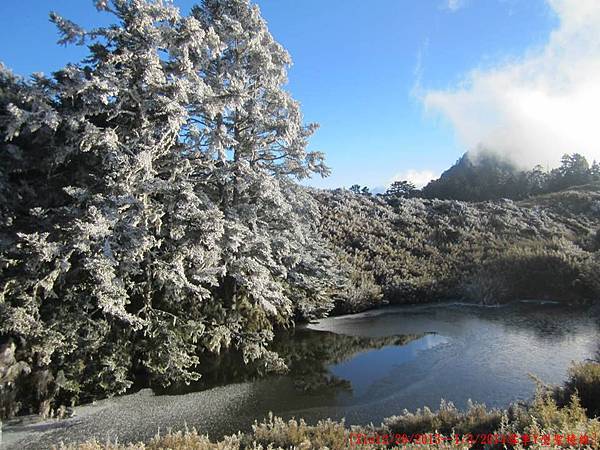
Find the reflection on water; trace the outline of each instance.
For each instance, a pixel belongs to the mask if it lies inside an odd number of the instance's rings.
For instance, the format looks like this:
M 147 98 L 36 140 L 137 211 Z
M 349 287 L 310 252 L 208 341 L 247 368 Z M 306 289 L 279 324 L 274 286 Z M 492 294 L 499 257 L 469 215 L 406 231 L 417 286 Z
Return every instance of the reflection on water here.
M 442 398 L 464 408 L 469 399 L 492 406 L 503 407 L 514 401 L 527 400 L 534 393 L 535 385 L 530 373 L 549 383 L 563 383 L 570 363 L 594 357 L 597 351 L 600 333 L 597 321 L 585 309 L 556 304 L 521 303 L 497 307 L 485 307 L 469 305 L 437 305 L 387 308 L 355 315 L 325 319 L 279 337 L 275 350 L 284 357 L 291 370 L 287 375 L 252 381 L 252 395 L 239 411 L 240 424 L 247 424 L 271 411 L 285 417 L 296 416 L 311 421 L 326 417 L 340 419 L 345 416 L 349 423 L 375 423 L 406 408 L 412 410 L 425 406 L 437 408 Z
M 533 393 L 535 386 L 530 374 L 540 377 L 544 381 L 557 384 L 563 382 L 571 362 L 594 357 L 597 352 L 600 334 L 597 320 L 590 316 L 585 309 L 555 304 L 522 303 L 498 307 L 488 307 L 457 305 L 402 307 L 393 307 L 352 316 L 326 319 L 310 326 L 315 331 L 325 330 L 350 336 L 360 336 L 378 339 L 386 336 L 431 333 L 406 345 L 362 352 L 344 362 L 331 367 L 331 372 L 338 377 L 348 379 L 352 385 L 352 395 L 345 394 L 336 396 L 336 406 L 343 405 L 343 415 L 360 422 L 377 421 L 386 416 L 406 408 L 413 409 L 424 406 L 437 407 L 442 398 L 452 401 L 460 407 L 465 407 L 468 399 L 485 403 L 489 406 L 505 406 L 512 401 L 528 399 Z
M 278 338 L 274 349 L 282 356 L 289 368 L 289 373 L 287 377 L 293 381 L 296 388 L 302 391 L 316 393 L 334 389 L 337 393 L 343 390 L 356 392 L 359 381 L 357 372 L 342 369 L 347 364 L 355 365 L 356 358 L 362 356 L 370 357 L 382 353 L 397 352 L 398 364 L 403 359 L 407 360 L 420 348 L 426 348 L 430 339 L 429 335 L 415 334 L 381 337 L 373 337 L 351 336 L 323 331 L 316 331 L 304 328 L 299 328 Z M 372 369 L 379 370 L 373 365 Z M 371 376 L 375 376 L 374 371 Z
M 354 356 L 361 355 L 371 357 L 381 351 L 385 353 L 396 352 L 396 363 L 416 357 L 418 349 L 429 348 L 439 342 L 445 342 L 445 338 L 441 338 L 428 333 L 371 337 L 367 336 L 355 336 L 325 331 L 316 331 L 306 327 L 298 327 L 280 332 L 275 338 L 272 348 L 285 362 L 289 370 L 283 378 L 292 382 L 296 391 L 318 395 L 330 395 L 344 390 L 351 391 L 356 383 L 355 374 L 348 372 L 338 373 L 338 366 L 346 362 L 354 363 Z M 167 388 L 156 387 L 155 392 L 160 395 L 171 394 L 179 395 L 244 381 L 259 381 L 265 378 L 261 365 L 243 364 L 241 355 L 234 352 L 225 352 L 204 364 L 204 371 L 200 381 L 186 385 L 173 385 Z M 382 365 L 377 369 L 381 371 Z
M 378 350 L 365 351 L 357 354 L 350 359 L 330 367 L 331 373 L 336 377 L 347 380 L 351 387 L 354 396 L 364 395 L 370 386 L 385 378 L 393 369 L 397 369 L 399 365 L 413 360 L 418 356 L 420 351 L 429 349 L 441 344 L 448 342 L 448 338 L 435 334 L 430 333 L 420 338 L 401 346 L 387 346 Z

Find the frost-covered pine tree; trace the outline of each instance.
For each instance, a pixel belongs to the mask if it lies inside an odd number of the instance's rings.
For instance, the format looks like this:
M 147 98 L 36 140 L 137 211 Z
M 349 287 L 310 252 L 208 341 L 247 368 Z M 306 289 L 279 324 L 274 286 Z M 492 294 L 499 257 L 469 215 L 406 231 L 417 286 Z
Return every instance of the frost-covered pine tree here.
M 279 358 L 267 349 L 275 326 L 289 324 L 296 315 L 308 318 L 328 312 L 339 284 L 331 254 L 317 235 L 314 223 L 318 213 L 312 197 L 291 179 L 327 173 L 321 153 L 306 152 L 307 139 L 315 126 L 303 126 L 299 106 L 283 88 L 290 56 L 271 37 L 257 7 L 244 0 L 206 0 L 186 18 L 168 1 L 154 0 L 95 1 L 98 9 L 114 16 L 115 25 L 87 31 L 54 13 L 52 17 L 62 35 L 61 42 L 89 46 L 89 58 L 78 64 L 71 64 L 49 77 L 37 75 L 27 83 L 0 66 L 0 197 L 3 201 L 0 235 L 0 343 L 13 352 L 17 388 L 0 393 L 20 397 L 24 407 L 38 405 L 44 412 L 56 401 L 75 401 L 124 391 L 135 373 L 144 373 L 157 383 L 197 379 L 203 355 L 234 346 L 247 361 L 261 359 L 270 368 L 282 367 Z M 9 399 L 2 411 L 6 415 L 16 404 Z
M 322 276 L 330 256 L 310 224 L 317 211 L 311 196 L 303 195 L 302 202 L 295 200 L 301 192 L 290 184 L 290 178 L 302 178 L 315 174 L 327 175 L 322 153 L 306 151 L 307 139 L 316 128 L 314 124 L 304 126 L 299 106 L 284 89 L 290 58 L 286 51 L 273 39 L 257 7 L 246 0 L 208 0 L 192 9 L 192 15 L 202 23 L 204 28 L 213 28 L 222 46 L 222 51 L 214 55 L 207 68 L 203 68 L 203 79 L 212 94 L 209 102 L 197 104 L 192 114 L 198 127 L 195 147 L 217 162 L 213 186 L 213 197 L 225 215 L 225 230 L 223 242 L 225 271 L 219 294 L 229 322 L 223 339 L 236 338 L 236 327 L 256 331 L 254 336 L 245 335 L 242 344 L 245 360 L 269 355 L 265 345 L 271 338 L 271 329 L 263 324 L 271 322 L 286 324 L 297 313 L 309 318 L 331 308 L 332 280 Z
M 57 373 L 74 384 L 62 386 L 75 392 L 98 395 L 121 391 L 130 385 L 132 371 L 144 371 L 159 382 L 186 381 L 197 377 L 198 354 L 214 340 L 210 308 L 205 306 L 212 298 L 211 290 L 218 282 L 217 274 L 222 271 L 219 244 L 223 231 L 222 214 L 204 193 L 203 184 L 213 164 L 202 155 L 187 152 L 180 138 L 191 115 L 186 107 L 191 83 L 196 93 L 203 82 L 185 67 L 191 57 L 197 63 L 219 49 L 218 38 L 192 18 L 182 18 L 176 8 L 164 2 L 118 1 L 97 5 L 117 17 L 117 25 L 87 32 L 57 15 L 51 15 L 63 36 L 62 42 L 87 43 L 91 53 L 84 63 L 65 67 L 50 79 L 39 77 L 32 86 L 23 87 L 24 95 L 6 105 L 5 137 L 15 154 L 24 153 L 31 170 L 41 170 L 32 177 L 32 195 L 16 220 L 31 218 L 27 228 L 13 222 L 3 249 L 20 248 L 20 253 L 7 257 L 18 269 L 4 286 L 2 333 L 20 339 L 34 375 L 43 372 L 58 380 Z M 50 200 L 40 191 L 49 186 Z

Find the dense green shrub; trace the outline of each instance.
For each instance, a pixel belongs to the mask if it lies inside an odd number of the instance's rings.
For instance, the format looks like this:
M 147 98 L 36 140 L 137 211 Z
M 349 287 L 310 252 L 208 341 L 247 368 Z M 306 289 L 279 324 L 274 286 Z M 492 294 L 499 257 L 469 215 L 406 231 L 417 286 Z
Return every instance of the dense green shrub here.
M 585 362 L 577 363 L 572 366 L 569 371 L 569 377 L 563 389 L 559 390 L 557 394 L 558 400 L 561 405 L 567 402 L 565 401 L 575 395 L 580 399 L 581 405 L 586 411 L 586 414 L 590 417 L 600 417 L 600 363 L 593 361 L 587 361 Z
M 576 301 L 583 299 L 596 300 L 600 292 L 600 268 L 596 261 L 596 256 L 582 249 L 571 242 L 563 239 L 540 241 L 525 241 L 511 246 L 489 259 L 482 262 L 469 287 L 470 298 L 501 301 L 515 299 L 546 299 Z

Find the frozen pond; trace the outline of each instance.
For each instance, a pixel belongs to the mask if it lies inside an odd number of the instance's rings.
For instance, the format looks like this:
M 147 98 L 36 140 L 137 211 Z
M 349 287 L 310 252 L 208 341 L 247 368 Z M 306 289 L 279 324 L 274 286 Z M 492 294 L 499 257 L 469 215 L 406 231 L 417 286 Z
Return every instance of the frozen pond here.
M 277 350 L 288 361 L 291 371 L 287 375 L 255 380 L 244 378 L 243 369 L 225 365 L 217 369 L 212 377 L 219 386 L 194 392 L 195 387 L 155 395 L 148 389 L 129 395 L 78 408 L 75 417 L 64 421 L 26 424 L 4 424 L 4 448 L 44 448 L 51 443 L 96 438 L 102 441 L 118 438 L 120 442 L 146 439 L 169 427 L 182 428 L 185 424 L 216 437 L 242 429 L 248 429 L 255 419 L 262 419 L 271 411 L 278 415 L 302 417 L 311 422 L 323 418 L 346 418 L 347 423 L 379 423 L 383 418 L 400 412 L 405 408 L 412 410 L 426 405 L 437 409 L 442 398 L 464 407 L 469 399 L 491 406 L 503 407 L 514 401 L 529 399 L 536 388 L 530 373 L 549 383 L 562 383 L 571 362 L 593 357 L 597 354 L 600 334 L 598 322 L 584 309 L 554 304 L 520 303 L 499 307 L 488 307 L 461 305 L 439 305 L 386 308 L 366 313 L 322 320 L 279 337 Z M 241 372 L 232 378 L 217 372 L 237 370 Z

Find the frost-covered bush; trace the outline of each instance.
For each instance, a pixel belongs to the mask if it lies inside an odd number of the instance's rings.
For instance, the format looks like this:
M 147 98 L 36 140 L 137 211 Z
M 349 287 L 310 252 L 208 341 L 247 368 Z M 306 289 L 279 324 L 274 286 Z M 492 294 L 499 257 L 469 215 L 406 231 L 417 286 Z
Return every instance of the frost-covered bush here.
M 263 423 L 256 422 L 253 428 L 251 439 L 247 439 L 247 443 L 255 442 L 267 448 L 270 445 L 277 448 L 344 448 L 349 442 L 348 432 L 343 422 L 336 422 L 329 419 L 320 421 L 314 426 L 308 425 L 303 419 L 297 420 L 293 419 L 286 421 L 271 414 Z
M 414 413 L 405 410 L 402 415 L 386 418 L 383 424 L 391 434 L 419 434 L 428 433 L 433 430 L 446 436 L 453 434 L 465 435 L 470 433 L 474 435 L 492 433 L 500 428 L 503 411 L 496 409 L 488 410 L 485 405 L 470 402 L 465 412 L 460 410 L 451 403 L 442 400 L 438 410 L 432 411 L 428 408 L 419 409 Z M 510 411 L 511 416 L 515 416 L 515 411 Z
M 588 417 L 600 417 L 600 362 L 596 361 L 587 361 L 574 364 L 569 370 L 569 377 L 565 384 L 564 388 L 556 391 L 555 396 L 559 405 L 567 404 L 573 395 L 577 395 L 580 400 L 581 405 L 585 410 Z
M 268 348 L 275 327 L 326 314 L 345 285 L 332 253 L 314 228 L 320 214 L 314 200 L 291 180 L 328 172 L 321 153 L 305 151 L 308 138 L 316 126 L 303 124 L 299 106 L 283 88 L 290 55 L 271 37 L 257 7 L 246 0 L 204 0 L 184 17 L 171 2 L 156 0 L 95 1 L 97 9 L 113 17 L 113 25 L 87 31 L 57 14 L 50 15 L 62 35 L 61 42 L 87 46 L 90 54 L 82 63 L 70 64 L 48 77 L 35 74 L 30 82 L 14 76 L 3 65 L 0 72 L 0 343 L 13 352 L 0 366 L 0 373 L 20 374 L 14 381 L 0 380 L 1 416 L 30 411 L 51 414 L 58 403 L 70 403 L 123 392 L 137 375 L 160 385 L 195 380 L 204 356 L 235 348 L 246 362 L 259 361 L 269 370 L 283 369 L 282 360 Z
M 354 310 L 382 303 L 374 293 L 381 289 L 384 301 L 395 303 L 419 302 L 443 299 L 469 299 L 479 302 L 492 303 L 527 298 L 548 298 L 571 301 L 575 300 L 596 301 L 600 299 L 600 262 L 595 241 L 600 225 L 600 221 L 592 210 L 592 199 L 600 197 L 600 189 L 589 186 L 576 197 L 588 199 L 576 208 L 570 208 L 564 200 L 572 197 L 564 192 L 519 202 L 504 200 L 493 202 L 469 203 L 450 200 L 398 199 L 390 204 L 382 198 L 355 194 L 346 190 L 312 191 L 320 206 L 323 218 L 319 225 L 322 235 L 334 245 L 339 259 L 351 268 L 354 290 L 362 295 L 363 301 L 358 301 L 352 291 L 346 294 L 348 300 L 343 306 Z
M 469 285 L 468 295 L 474 299 L 480 298 L 489 301 L 500 301 L 518 298 L 558 299 L 575 301 L 583 299 L 594 300 L 600 298 L 600 267 L 595 256 L 585 251 L 573 243 L 562 238 L 553 240 L 525 241 L 510 246 L 484 261 Z
M 404 411 L 401 415 L 389 417 L 380 426 L 346 426 L 344 421 L 322 420 L 315 424 L 308 424 L 302 419 L 285 419 L 271 415 L 261 422 L 256 421 L 251 431 L 224 437 L 219 441 L 212 441 L 193 430 L 170 432 L 144 443 L 122 445 L 92 441 L 80 444 L 60 445 L 58 450 L 93 450 L 196 449 L 220 449 L 224 450 L 259 449 L 324 449 L 339 450 L 357 447 L 368 449 L 422 449 L 425 444 L 419 442 L 419 436 L 426 434 L 430 436 L 437 435 L 437 443 L 427 444 L 428 449 L 470 449 L 485 445 L 468 443 L 469 436 L 481 442 L 484 435 L 492 441 L 499 440 L 490 448 L 537 449 L 585 448 L 596 449 L 600 447 L 597 437 L 600 432 L 600 421 L 587 416 L 576 395 L 563 405 L 557 404 L 550 393 L 540 388 L 530 403 L 519 405 L 511 405 L 507 410 L 489 409 L 480 404 L 472 404 L 464 411 L 458 410 L 451 403 L 443 402 L 439 410 L 433 411 L 425 408 L 414 413 Z M 390 444 L 368 444 L 368 437 L 387 436 Z M 404 436 L 407 440 L 411 435 L 416 439 L 416 443 L 402 442 Z M 365 437 L 361 444 L 355 444 L 360 435 Z M 588 439 L 588 445 L 580 444 L 581 439 Z M 526 443 L 522 442 L 525 435 L 531 440 Z M 514 436 L 515 444 L 507 443 Z M 444 435 L 446 440 L 442 442 L 439 435 Z M 543 437 L 549 438 L 549 442 L 544 442 Z M 506 444 L 499 443 L 503 439 L 507 440 Z M 556 442 L 556 437 L 560 437 L 560 442 Z M 394 445 L 398 439 L 402 443 Z

